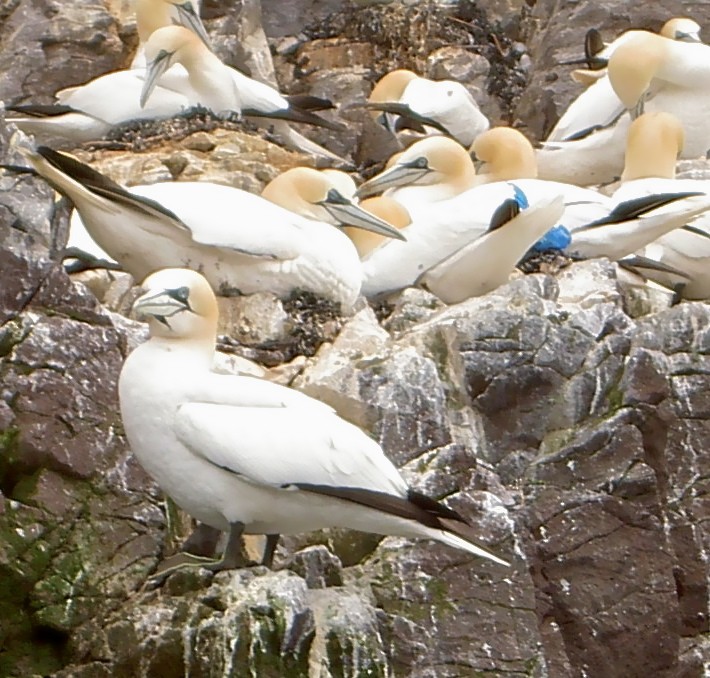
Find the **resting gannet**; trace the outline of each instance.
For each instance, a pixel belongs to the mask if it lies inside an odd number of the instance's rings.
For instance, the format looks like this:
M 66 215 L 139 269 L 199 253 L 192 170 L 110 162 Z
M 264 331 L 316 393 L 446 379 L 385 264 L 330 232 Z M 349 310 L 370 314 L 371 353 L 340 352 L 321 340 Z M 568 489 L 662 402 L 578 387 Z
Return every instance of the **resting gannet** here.
M 212 371 L 218 311 L 215 297 L 206 280 L 198 273 L 183 269 L 169 269 L 156 272 L 143 283 L 145 293 L 134 303 L 134 311 L 149 321 L 150 339 L 127 357 L 119 378 L 119 393 L 122 419 L 131 450 L 149 474 L 180 507 L 199 521 L 230 534 L 222 559 L 205 565 L 214 572 L 243 565 L 239 554 L 242 533 L 271 535 L 271 552 L 264 555 L 270 562 L 276 535 L 301 533 L 329 527 L 349 528 L 386 535 L 432 539 L 503 565 L 509 564 L 476 544 L 474 530 L 464 517 L 440 503 L 410 488 L 376 442 L 360 429 L 340 418 L 329 406 L 292 389 L 252 377 L 218 374 Z
M 434 211 L 454 221 L 462 219 L 457 210 L 465 210 L 465 215 L 476 215 L 477 206 L 482 201 L 487 204 L 486 187 L 502 180 L 513 180 L 532 203 L 562 195 L 565 203 L 564 225 L 570 230 L 608 214 L 612 207 L 609 199 L 598 192 L 559 182 L 551 182 L 536 179 L 535 153 L 529 141 L 519 132 L 511 128 L 492 128 L 479 136 L 473 146 L 478 159 L 484 162 L 482 174 L 476 175 L 473 161 L 465 149 L 455 142 L 441 137 L 434 137 L 417 142 L 396 157 L 383 172 L 361 185 L 357 193 L 361 198 L 389 188 L 387 195 L 402 203 L 416 220 Z M 493 202 L 500 203 L 496 193 Z
M 36 171 L 73 202 L 88 232 L 99 246 L 138 280 L 161 267 L 188 266 L 201 271 L 221 294 L 249 294 L 266 290 L 283 297 L 298 289 L 303 289 L 340 303 L 343 311 L 351 309 L 359 293 L 362 273 L 357 251 L 346 235 L 331 225 L 302 217 L 261 197 L 235 188 L 204 182 L 179 182 L 155 184 L 128 191 L 87 166 L 66 155 L 42 147 L 21 149 Z M 399 231 L 365 212 L 360 222 L 400 238 Z M 327 203 L 330 197 L 324 191 L 320 201 Z
M 633 124 L 630 130 L 622 185 L 613 196 L 619 200 L 658 193 L 678 191 L 699 192 L 701 196 L 687 198 L 689 201 L 707 200 L 710 189 L 710 182 L 705 180 L 675 179 L 676 160 L 682 151 L 684 140 L 683 129 L 677 117 L 660 112 L 642 114 Z M 688 277 L 679 292 L 686 299 L 710 299 L 710 215 L 703 213 L 692 221 L 689 227 L 675 230 L 655 240 L 641 251 L 643 255 L 682 272 Z M 677 277 L 662 271 L 643 271 L 651 279 L 662 284 L 672 286 Z
M 450 80 L 435 81 L 418 76 L 412 71 L 401 69 L 388 73 L 377 82 L 368 99 L 367 107 L 384 112 L 378 119 L 392 132 L 396 132 L 401 124 L 414 125 L 415 129 L 420 128 L 427 134 L 444 134 L 469 147 L 476 136 L 488 128 L 489 122 L 480 110 L 471 93 L 460 83 Z

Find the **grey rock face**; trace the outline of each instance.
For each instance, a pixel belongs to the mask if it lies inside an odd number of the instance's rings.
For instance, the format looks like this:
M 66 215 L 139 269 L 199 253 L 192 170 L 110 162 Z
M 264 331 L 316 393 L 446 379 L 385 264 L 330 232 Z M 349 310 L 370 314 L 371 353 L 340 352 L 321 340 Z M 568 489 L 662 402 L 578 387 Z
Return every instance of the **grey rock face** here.
M 67 236 L 51 191 L 36 178 L 0 174 L 0 589 L 0 675 L 101 676 L 407 676 L 433 678 L 481 675 L 647 677 L 701 676 L 708 663 L 708 479 L 710 311 L 699 302 L 632 316 L 614 267 L 604 260 L 574 264 L 554 277 L 539 274 L 520 277 L 493 293 L 449 308 L 422 290 L 407 290 L 376 312 L 365 304 L 347 321 L 303 298 L 288 308 L 265 295 L 234 306 L 239 332 L 225 322 L 222 337 L 231 350 L 272 365 L 297 355 L 277 376 L 329 404 L 377 438 L 414 488 L 444 500 L 474 523 L 482 543 L 513 562 L 509 570 L 437 544 L 335 530 L 283 539 L 274 573 L 259 567 L 214 575 L 204 570 L 176 572 L 158 590 L 147 583 L 159 560 L 170 554 L 191 530 L 192 522 L 167 502 L 130 455 L 119 419 L 115 382 L 123 359 L 143 336 L 142 327 L 106 310 L 85 286 L 70 281 L 53 258 Z M 552 119 L 535 118 L 569 94 L 550 75 L 555 29 L 570 52 L 588 25 L 623 29 L 640 6 L 540 2 L 533 8 L 542 30 L 526 42 L 533 64 L 533 85 L 552 90 L 549 95 L 530 92 L 525 120 L 542 126 Z M 373 74 L 379 65 L 370 45 L 304 41 L 300 57 L 333 69 L 307 75 L 325 93 L 336 80 L 354 99 L 365 96 L 359 73 Z M 247 155 L 224 147 L 220 136 L 209 134 L 150 159 L 90 158 L 119 172 L 145 161 L 165 172 L 176 153 Z M 478 79 L 499 67 L 495 60 L 443 46 L 419 57 L 439 73 L 467 73 Z M 125 277 L 100 287 L 114 310 L 126 311 L 131 294 Z M 273 175 L 264 153 L 239 170 L 257 185 Z M 12 2 L 2 32 L 29 12 L 39 4 Z M 226 14 L 216 3 L 204 3 L 205 19 L 228 28 Z M 678 9 L 662 1 L 642 8 L 659 22 Z M 354 54 L 370 61 L 359 70 L 333 65 Z M 65 46 L 46 51 L 48 79 Z M 5 153 L 8 131 L 0 127 L 2 163 L 19 161 Z M 101 24 L 101 6 L 85 12 Z M 192 154 L 179 172 L 195 171 Z M 502 27 L 517 39 L 514 20 Z

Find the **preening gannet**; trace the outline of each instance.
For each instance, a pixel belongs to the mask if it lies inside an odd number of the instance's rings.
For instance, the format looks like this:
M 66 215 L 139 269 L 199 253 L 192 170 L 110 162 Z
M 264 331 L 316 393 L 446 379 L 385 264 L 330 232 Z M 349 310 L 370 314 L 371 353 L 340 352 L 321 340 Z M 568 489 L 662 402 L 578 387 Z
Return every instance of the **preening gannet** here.
M 421 282 L 449 304 L 490 291 L 506 280 L 513 268 L 534 243 L 557 224 L 564 208 L 560 196 L 548 195 L 534 202 L 513 182 L 497 182 L 472 189 L 448 200 L 437 203 L 427 212 L 419 211 L 403 231 L 408 241 L 375 244 L 375 249 L 361 254 L 364 277 L 362 291 L 368 297 L 390 293 Z
M 241 534 L 294 534 L 329 527 L 343 527 L 381 534 L 436 540 L 503 565 L 508 563 L 476 544 L 474 530 L 466 519 L 448 507 L 409 488 L 403 478 L 370 436 L 341 418 L 327 405 L 289 388 L 252 377 L 217 374 L 211 371 L 217 324 L 217 302 L 206 280 L 198 273 L 178 268 L 155 272 L 142 284 L 146 292 L 133 304 L 136 313 L 148 319 L 151 338 L 128 356 L 119 378 L 119 394 L 123 423 L 131 449 L 148 473 L 180 507 L 205 524 L 230 533 L 222 559 L 206 566 L 215 571 L 241 566 L 239 551 Z
M 199 15 L 199 6 L 189 0 L 135 0 L 136 23 L 139 40 L 139 46 L 131 66 L 133 68 L 145 68 L 146 64 L 144 49 L 146 43 L 154 31 L 162 27 L 175 24 L 184 26 L 197 34 L 207 47 L 211 50 L 211 42 Z
M 398 130 L 398 120 L 403 118 L 407 125 L 422 128 L 426 134 L 446 134 L 466 146 L 470 145 L 476 136 L 488 128 L 489 122 L 480 110 L 471 93 L 460 83 L 450 80 L 435 81 L 418 76 L 412 71 L 402 69 L 389 72 L 377 82 L 368 99 L 368 108 L 382 111 L 381 122 L 394 133 Z
M 87 230 L 98 245 L 137 279 L 161 268 L 173 266 L 188 266 L 202 271 L 215 289 L 224 294 L 248 294 L 266 290 L 283 297 L 300 288 L 341 303 L 343 311 L 350 310 L 360 291 L 362 272 L 356 249 L 344 233 L 330 225 L 302 217 L 261 197 L 235 188 L 204 182 L 178 182 L 157 184 L 126 190 L 69 156 L 42 147 L 21 149 L 36 171 L 72 200 Z

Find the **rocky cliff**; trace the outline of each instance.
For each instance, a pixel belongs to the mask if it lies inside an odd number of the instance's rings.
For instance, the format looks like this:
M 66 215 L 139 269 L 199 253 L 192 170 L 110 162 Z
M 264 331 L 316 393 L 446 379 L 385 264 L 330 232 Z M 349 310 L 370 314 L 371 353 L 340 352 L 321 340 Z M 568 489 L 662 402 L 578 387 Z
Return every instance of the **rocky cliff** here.
M 701 677 L 710 663 L 708 640 L 708 458 L 704 451 L 710 436 L 710 312 L 702 302 L 669 307 L 621 286 L 615 267 L 603 260 L 574 264 L 555 274 L 522 275 L 492 294 L 448 308 L 424 291 L 407 290 L 386 307 L 361 304 L 349 319 L 308 298 L 284 304 L 270 298 L 224 302 L 223 350 L 260 361 L 265 373 L 325 401 L 377 438 L 414 487 L 446 501 L 475 522 L 482 541 L 513 562 L 509 570 L 432 543 L 332 531 L 283 540 L 273 572 L 260 568 L 223 573 L 177 572 L 158 588 L 149 580 L 157 565 L 191 531 L 190 521 L 169 504 L 131 456 L 121 429 L 115 386 L 122 361 L 146 330 L 125 316 L 133 292 L 121 273 L 72 281 L 55 256 L 66 240 L 66 208 L 38 178 L 4 172 L 0 184 L 0 675 L 98 678 L 145 676 L 409 676 L 420 678 L 479 676 Z M 278 81 L 295 93 L 328 94 L 344 102 L 362 101 L 372 80 L 393 64 L 462 78 L 481 96 L 483 108 L 492 117 L 517 121 L 539 136 L 574 93 L 556 59 L 578 53 L 585 30 L 596 24 L 611 35 L 632 25 L 656 28 L 671 14 L 687 13 L 707 27 L 710 8 L 693 3 L 659 2 L 461 2 L 453 14 L 428 4 L 341 8 L 341 3 L 262 2 Z M 0 99 L 46 101 L 50 92 L 127 63 L 136 35 L 125 3 L 13 1 L 0 10 Z M 274 173 L 305 159 L 276 147 L 250 130 L 220 131 L 207 127 L 174 135 L 161 132 L 148 144 L 134 134 L 106 148 L 81 148 L 76 154 L 121 180 L 229 177 L 238 185 L 257 191 Z M 219 51 L 267 78 L 272 72 L 255 0 L 238 3 L 204 2 L 203 13 Z M 381 160 L 386 148 L 362 112 L 351 109 L 348 135 L 316 139 L 357 162 Z M 19 163 L 8 147 L 8 129 L 0 122 L 2 162 Z

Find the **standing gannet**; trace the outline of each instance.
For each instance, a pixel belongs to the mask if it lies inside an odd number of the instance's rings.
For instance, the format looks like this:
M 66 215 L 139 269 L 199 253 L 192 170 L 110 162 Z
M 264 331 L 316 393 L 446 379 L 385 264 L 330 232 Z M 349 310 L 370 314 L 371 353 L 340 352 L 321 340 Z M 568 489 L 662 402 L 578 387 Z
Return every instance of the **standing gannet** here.
M 419 76 L 411 71 L 400 69 L 388 73 L 377 82 L 368 99 L 367 108 L 383 111 L 382 122 L 392 133 L 398 130 L 397 116 L 405 118 L 408 122 L 423 128 L 427 134 L 446 134 L 466 146 L 470 145 L 478 134 L 489 128 L 489 122 L 480 110 L 472 95 L 461 83 L 450 80 L 431 80 Z
M 342 126 L 324 119 L 312 113 L 293 106 L 273 87 L 255 80 L 226 65 L 206 47 L 196 34 L 182 26 L 165 26 L 153 32 L 145 45 L 147 72 L 145 83 L 140 99 L 142 104 L 150 100 L 154 86 L 159 82 L 164 74 L 176 64 L 182 65 L 187 72 L 187 79 L 179 83 L 170 81 L 170 87 L 177 89 L 191 100 L 193 105 L 201 105 L 218 113 L 233 112 L 256 117 L 271 118 L 319 125 L 340 131 Z
M 134 304 L 134 311 L 149 321 L 150 339 L 127 357 L 119 378 L 119 392 L 122 421 L 132 451 L 149 474 L 180 507 L 201 522 L 230 534 L 222 559 L 205 565 L 213 571 L 239 567 L 241 534 L 264 534 L 273 537 L 265 561 L 270 562 L 277 534 L 297 534 L 333 526 L 383 534 L 435 540 L 503 565 L 507 563 L 476 544 L 474 530 L 464 517 L 440 503 L 410 488 L 376 442 L 360 429 L 340 418 L 329 406 L 292 389 L 252 377 L 218 374 L 212 371 L 218 316 L 216 299 L 206 280 L 198 272 L 182 269 L 156 271 L 142 284 L 145 292 Z
M 296 289 L 303 289 L 340 303 L 344 312 L 351 309 L 359 293 L 362 277 L 361 265 L 355 248 L 346 235 L 330 225 L 302 217 L 259 196 L 234 188 L 206 182 L 180 182 L 153 184 L 128 191 L 87 166 L 66 155 L 42 147 L 21 149 L 36 171 L 56 189 L 71 198 L 91 238 L 137 280 L 162 267 L 188 266 L 201 271 L 221 294 L 249 294 L 267 290 L 283 298 Z M 378 224 L 399 238 L 399 232 L 379 220 Z
M 657 193 L 677 191 L 699 192 L 704 195 L 689 200 L 707 199 L 710 188 L 710 181 L 687 179 L 679 180 L 675 179 L 676 160 L 682 150 L 684 142 L 684 132 L 679 120 L 670 114 L 659 112 L 641 114 L 630 129 L 622 184 L 613 197 L 620 200 Z M 655 240 L 641 252 L 644 256 L 683 272 L 687 277 L 679 294 L 688 299 L 710 299 L 710 216 L 706 213 L 694 218 L 689 228 L 677 229 Z M 677 278 L 662 271 L 644 271 L 649 278 L 665 285 L 672 284 Z

